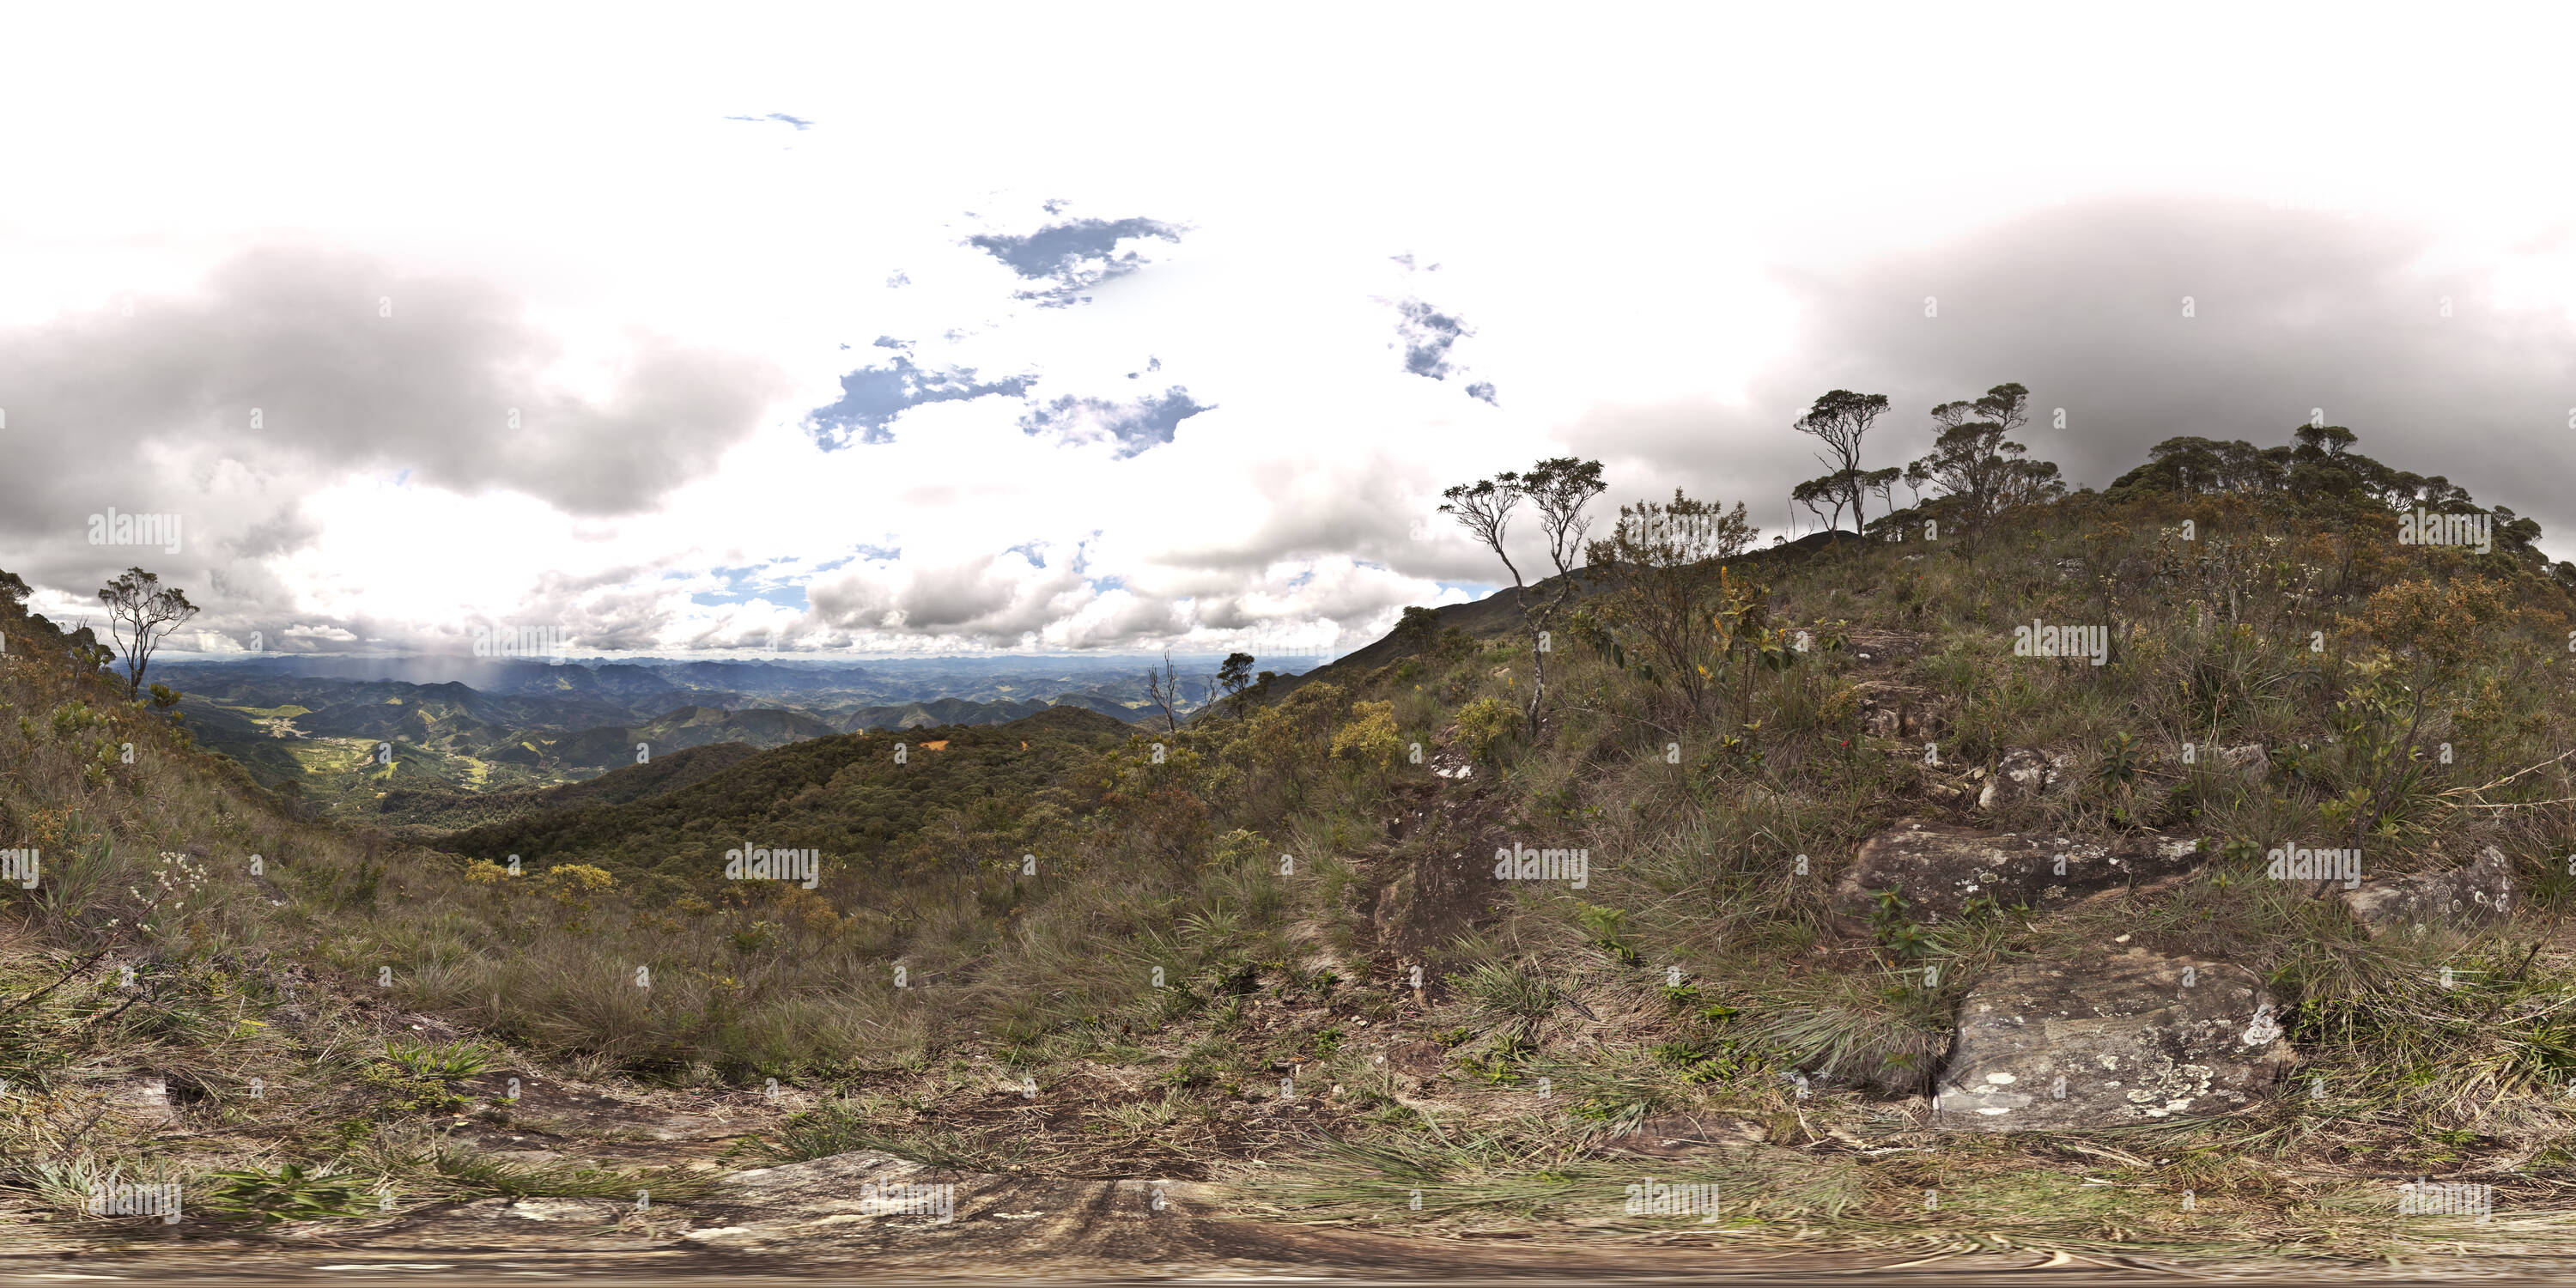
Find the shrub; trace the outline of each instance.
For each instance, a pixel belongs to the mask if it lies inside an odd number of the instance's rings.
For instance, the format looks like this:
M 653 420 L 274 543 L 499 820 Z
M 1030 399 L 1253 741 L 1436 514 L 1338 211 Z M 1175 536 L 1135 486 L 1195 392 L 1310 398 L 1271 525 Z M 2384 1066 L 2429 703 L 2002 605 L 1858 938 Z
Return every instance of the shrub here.
M 2371 596 L 2354 623 L 2384 644 L 2410 652 L 2426 666 L 2445 673 L 2466 666 L 2492 650 L 2497 631 L 2518 616 L 2515 594 L 2505 583 L 2472 578 L 2441 587 L 2428 580 L 2403 581 L 2386 587 Z
M 539 888 L 568 916 L 570 925 L 578 930 L 582 925 L 582 918 L 593 909 L 592 898 L 612 892 L 617 887 L 614 877 L 604 869 L 589 864 L 565 864 L 550 869 L 539 879 Z
M 1394 715 L 1394 704 L 1389 701 L 1355 703 L 1353 707 L 1353 719 L 1336 731 L 1331 742 L 1331 752 L 1338 757 L 1346 756 L 1371 765 L 1382 772 L 1392 765 L 1402 746 Z
M 1493 750 L 1517 725 L 1519 716 L 1511 707 L 1500 700 L 1489 696 L 1475 700 L 1459 711 L 1458 726 L 1472 756 L 1481 761 L 1490 760 Z

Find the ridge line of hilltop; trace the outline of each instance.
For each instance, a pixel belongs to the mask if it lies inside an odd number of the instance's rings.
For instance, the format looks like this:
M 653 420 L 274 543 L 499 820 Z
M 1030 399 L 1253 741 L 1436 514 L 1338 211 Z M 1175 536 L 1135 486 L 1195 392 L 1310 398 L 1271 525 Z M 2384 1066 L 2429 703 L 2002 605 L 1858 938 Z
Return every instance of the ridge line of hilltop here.
M 1409 651 L 1393 629 L 1378 639 L 1332 661 L 1299 674 L 1276 676 L 1267 687 L 1247 691 L 1247 701 L 1254 705 L 1269 705 L 1282 700 L 1309 682 L 1320 680 L 1343 684 L 1394 661 Z M 1477 600 L 1434 607 L 1438 630 L 1458 629 L 1481 642 L 1518 634 L 1528 629 L 1511 587 L 1502 587 Z M 1816 550 L 1874 540 L 1839 529 L 1814 533 L 1719 562 L 1758 567 L 1797 561 Z M 1568 576 L 1550 576 L 1529 585 L 1524 593 L 1533 606 L 1552 596 Z M 1570 575 L 1576 583 L 1576 594 L 1569 604 L 1579 604 L 1593 592 L 1584 582 L 1588 569 L 1578 568 Z M 1192 715 L 1193 721 L 1224 713 L 1222 699 Z

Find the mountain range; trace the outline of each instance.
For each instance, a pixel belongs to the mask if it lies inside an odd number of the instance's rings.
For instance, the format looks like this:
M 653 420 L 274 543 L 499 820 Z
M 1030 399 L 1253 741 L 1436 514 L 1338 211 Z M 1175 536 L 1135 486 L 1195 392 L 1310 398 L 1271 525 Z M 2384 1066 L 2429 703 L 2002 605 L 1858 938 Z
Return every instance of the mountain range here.
M 691 748 L 733 743 L 755 751 L 843 733 L 1006 724 L 1062 706 L 1133 724 L 1162 721 L 1142 680 L 1143 658 L 1015 657 L 895 659 L 858 665 L 796 660 L 545 661 L 471 658 L 265 655 L 164 663 L 153 675 L 183 694 L 178 711 L 200 744 L 239 761 L 263 784 L 306 798 L 325 813 L 363 815 L 380 824 L 423 825 L 435 818 L 489 813 L 447 800 L 448 795 L 509 794 L 573 781 Z M 1184 717 L 1207 706 L 1211 679 L 1185 675 L 1176 714 Z M 400 816 L 413 805 L 426 812 L 418 819 Z

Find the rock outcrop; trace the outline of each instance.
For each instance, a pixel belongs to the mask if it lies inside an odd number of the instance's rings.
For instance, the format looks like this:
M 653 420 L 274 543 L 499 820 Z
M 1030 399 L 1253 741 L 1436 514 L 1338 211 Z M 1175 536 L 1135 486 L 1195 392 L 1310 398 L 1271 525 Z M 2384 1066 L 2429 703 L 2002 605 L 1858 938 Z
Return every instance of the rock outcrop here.
M 2003 752 L 1993 773 L 1986 780 L 1978 798 L 1978 807 L 1988 810 L 2047 799 L 2063 794 L 2070 784 L 2067 774 L 2069 758 L 2062 754 L 2052 754 L 2025 747 L 2013 747 Z
M 2097 891 L 2182 875 L 2198 864 L 2196 843 L 2188 840 L 2139 833 L 2098 841 L 2057 834 L 1990 833 L 1909 819 L 1865 841 L 1835 891 L 1831 907 L 1849 931 L 1865 927 L 1880 890 L 1893 889 L 1907 902 L 1910 917 L 1935 921 L 1957 915 L 1970 900 L 1986 897 L 2043 911 Z
M 2488 846 L 2474 862 L 2442 871 L 2368 883 L 2341 896 L 2349 910 L 2376 936 L 2393 929 L 2444 925 L 2470 927 L 2495 923 L 2510 915 L 2513 887 L 2510 861 L 2498 850 Z
M 2155 1120 L 2219 1115 L 2249 1108 L 2287 1070 L 2293 1058 L 2262 984 L 2250 971 L 2227 963 L 2132 952 L 2095 963 L 2023 964 L 2003 968 L 1978 984 L 1966 997 L 1933 1105 L 1933 1125 L 1946 1130 L 1989 1132 L 2109 1127 Z
M 1923 689 L 1884 680 L 1868 680 L 1853 686 L 1860 699 L 1859 712 L 1864 732 L 1873 737 L 1910 739 L 1937 736 L 1944 726 L 1934 705 Z

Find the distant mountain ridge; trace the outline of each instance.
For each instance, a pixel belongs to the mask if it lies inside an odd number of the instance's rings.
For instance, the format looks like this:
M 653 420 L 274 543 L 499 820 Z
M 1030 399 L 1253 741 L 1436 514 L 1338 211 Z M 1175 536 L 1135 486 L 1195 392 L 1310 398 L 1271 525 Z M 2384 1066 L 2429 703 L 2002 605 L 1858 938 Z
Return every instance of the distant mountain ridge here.
M 841 732 L 953 725 L 978 725 L 997 724 L 1027 717 L 1048 709 L 1052 704 L 1039 700 L 980 702 L 956 698 L 941 698 L 926 702 L 859 708 L 846 713 L 834 723 Z
M 649 757 L 727 742 L 763 749 L 849 732 L 1000 725 L 1066 706 L 1134 725 L 1159 726 L 1164 718 L 1144 684 L 1144 659 L 1107 656 L 977 656 L 892 659 L 857 665 L 800 659 L 660 659 L 629 662 L 274 654 L 156 663 L 152 677 L 182 692 L 180 712 L 201 744 L 244 765 L 265 785 L 300 796 L 327 813 L 400 826 L 481 814 L 436 804 L 441 793 L 513 793 L 587 779 Z M 1205 705 L 1214 678 L 1212 660 L 1204 675 L 1185 661 L 1178 715 L 1185 719 Z M 407 824 L 402 817 L 409 801 L 424 812 Z
M 677 708 L 652 721 L 634 725 L 599 727 L 576 732 L 551 744 L 555 758 L 570 768 L 610 768 L 630 764 L 661 749 L 677 750 L 716 743 L 741 742 L 763 749 L 841 732 L 831 724 L 801 712 L 772 708 L 725 709 L 690 705 Z

